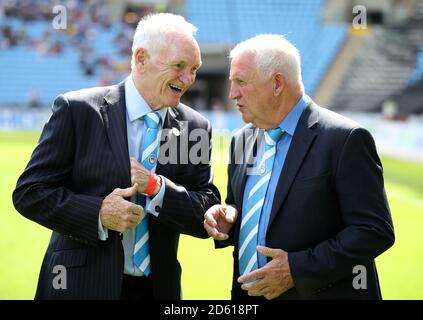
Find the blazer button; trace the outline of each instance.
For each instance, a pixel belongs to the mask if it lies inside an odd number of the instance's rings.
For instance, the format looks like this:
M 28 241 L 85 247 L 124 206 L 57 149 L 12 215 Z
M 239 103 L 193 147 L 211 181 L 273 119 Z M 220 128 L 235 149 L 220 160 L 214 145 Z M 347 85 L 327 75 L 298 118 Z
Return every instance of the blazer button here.
M 158 214 L 160 212 L 161 208 L 161 207 L 157 205 L 156 207 L 155 205 L 155 210 Z

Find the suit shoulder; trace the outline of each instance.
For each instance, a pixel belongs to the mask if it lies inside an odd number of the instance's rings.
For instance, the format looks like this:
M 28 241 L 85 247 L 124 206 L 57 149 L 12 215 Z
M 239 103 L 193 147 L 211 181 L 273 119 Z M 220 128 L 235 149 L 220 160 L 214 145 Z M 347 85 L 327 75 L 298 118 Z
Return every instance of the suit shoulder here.
M 95 102 L 97 105 L 102 104 L 103 100 L 106 95 L 114 86 L 107 86 L 105 87 L 95 87 L 82 89 L 68 92 L 62 95 L 69 101 L 70 104 L 75 103 L 86 103 L 90 104 Z
M 341 130 L 350 131 L 356 128 L 363 128 L 360 124 L 353 120 L 340 114 L 325 108 L 315 105 L 314 108 L 316 108 L 319 114 L 319 123 L 322 127 L 326 129 Z
M 188 121 L 192 123 L 198 123 L 196 124 L 202 127 L 209 127 L 210 125 L 210 121 L 203 115 L 199 112 L 184 104 L 180 103 L 177 107 L 176 109 L 178 112 L 182 121 Z
M 322 139 L 326 139 L 330 145 L 343 145 L 349 140 L 353 137 L 360 137 L 369 141 L 374 141 L 373 137 L 369 131 L 361 125 L 355 121 L 349 118 L 332 111 L 315 105 L 314 107 L 318 112 L 318 125 L 316 129 Z

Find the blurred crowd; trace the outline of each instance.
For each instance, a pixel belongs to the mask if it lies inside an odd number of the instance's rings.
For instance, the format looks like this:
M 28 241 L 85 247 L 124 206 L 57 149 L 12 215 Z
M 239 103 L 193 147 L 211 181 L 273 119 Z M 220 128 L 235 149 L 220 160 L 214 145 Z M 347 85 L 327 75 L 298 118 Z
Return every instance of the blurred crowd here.
M 122 16 L 121 20 L 113 22 L 102 0 L 1 0 L 0 5 L 0 49 L 6 49 L 12 47 L 22 46 L 30 48 L 43 55 L 61 55 L 65 49 L 77 50 L 82 71 L 88 76 L 95 76 L 99 78 L 99 85 L 106 85 L 122 79 L 122 75 L 128 73 L 130 66 L 130 61 L 132 38 L 137 21 L 144 15 L 154 12 L 156 8 L 149 6 L 137 7 L 136 11 L 126 11 Z M 111 46 L 115 54 L 111 55 L 100 51 L 95 45 L 96 39 L 101 32 L 109 31 L 113 26 L 114 36 L 112 42 L 107 46 Z M 58 13 L 53 13 L 53 8 L 59 4 L 66 9 L 66 28 L 62 30 L 55 30 L 52 26 L 52 21 Z M 43 31 L 41 36 L 36 37 L 30 36 L 29 29 L 35 24 L 41 24 Z M 10 23 L 13 19 L 21 22 L 16 24 Z
M 113 19 L 110 15 L 111 10 L 105 6 L 105 1 L 101 0 L 0 0 L 0 50 L 21 47 L 27 48 L 34 51 L 43 56 L 61 56 L 70 50 L 77 53 L 81 70 L 85 76 L 94 78 L 99 86 L 105 86 L 119 82 L 130 72 L 130 62 L 133 33 L 139 20 L 142 16 L 155 12 L 167 10 L 158 6 L 138 5 L 134 7 L 126 7 L 120 19 Z M 184 97 L 183 102 L 194 107 L 198 110 L 205 110 L 222 111 L 227 109 L 222 100 L 208 91 L 208 82 L 203 79 L 198 78 L 194 86 Z M 66 28 L 62 30 L 53 28 L 53 22 L 58 13 L 52 9 L 59 5 L 66 9 Z M 32 88 L 29 92 L 29 105 L 33 107 L 39 106 L 39 90 Z M 109 31 L 112 36 L 110 42 L 99 47 L 97 39 Z M 106 45 L 108 52 L 103 52 Z M 38 31 L 34 32 L 36 27 Z

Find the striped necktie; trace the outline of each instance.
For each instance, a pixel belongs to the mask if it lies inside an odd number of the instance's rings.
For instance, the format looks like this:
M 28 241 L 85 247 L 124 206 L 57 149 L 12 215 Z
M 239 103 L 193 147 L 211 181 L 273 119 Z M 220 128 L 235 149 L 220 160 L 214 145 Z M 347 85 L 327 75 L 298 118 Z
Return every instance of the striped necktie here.
M 248 179 L 253 179 L 251 186 L 253 186 L 249 192 L 247 200 L 243 206 L 239 240 L 239 249 L 238 253 L 239 263 L 239 273 L 242 276 L 251 272 L 258 268 L 258 260 L 256 248 L 257 244 L 257 237 L 259 221 L 272 171 L 276 149 L 276 145 L 283 132 L 279 127 L 264 132 L 265 144 L 264 153 L 258 166 L 258 171 L 248 177 Z
M 147 127 L 146 135 L 145 135 L 141 150 L 141 163 L 147 170 L 152 171 L 156 167 L 159 145 L 158 135 L 160 119 L 160 114 L 157 112 L 150 112 L 144 116 L 144 120 Z M 135 230 L 135 236 L 133 260 L 134 263 L 147 277 L 151 272 L 149 243 L 148 222 L 149 218 L 147 213 L 144 210 L 140 221 Z M 137 196 L 137 203 L 145 207 L 146 201 L 146 197 L 139 194 Z

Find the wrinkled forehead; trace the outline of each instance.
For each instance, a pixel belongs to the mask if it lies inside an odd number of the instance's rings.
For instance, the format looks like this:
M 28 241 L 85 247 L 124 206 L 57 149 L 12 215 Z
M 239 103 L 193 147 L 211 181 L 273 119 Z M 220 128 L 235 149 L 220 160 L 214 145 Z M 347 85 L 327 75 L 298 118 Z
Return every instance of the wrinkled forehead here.
M 250 51 L 244 51 L 239 54 L 232 59 L 231 62 L 230 74 L 230 78 L 233 78 L 242 75 L 250 74 L 254 74 L 257 72 L 256 67 L 256 60 L 255 62 L 256 55 L 254 52 Z
M 174 32 L 169 32 L 166 36 L 166 40 L 163 46 L 158 50 L 158 54 L 163 58 L 167 60 L 181 60 L 194 65 L 201 64 L 201 55 L 199 46 L 197 42 L 193 36 L 185 34 Z

